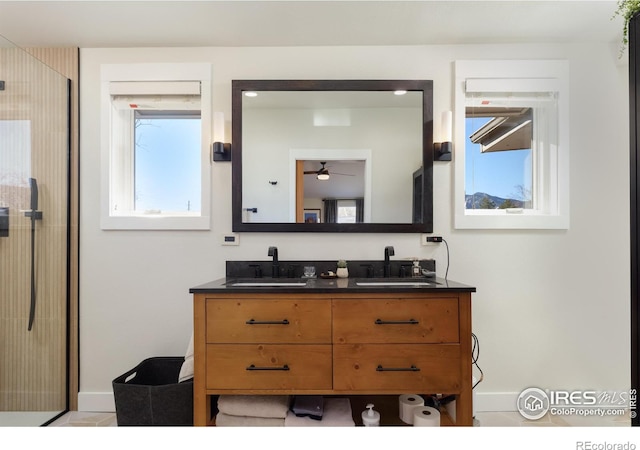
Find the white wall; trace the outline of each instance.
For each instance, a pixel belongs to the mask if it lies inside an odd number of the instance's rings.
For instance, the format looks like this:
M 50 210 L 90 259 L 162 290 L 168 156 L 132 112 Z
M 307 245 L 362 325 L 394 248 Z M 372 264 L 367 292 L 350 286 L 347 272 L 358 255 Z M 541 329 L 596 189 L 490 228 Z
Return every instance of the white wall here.
M 589 45 L 543 45 L 362 47 L 82 49 L 81 54 L 81 163 L 80 410 L 113 410 L 111 380 L 151 356 L 184 354 L 191 333 L 192 309 L 190 287 L 224 276 L 224 260 L 267 259 L 267 246 L 278 245 L 281 259 L 380 259 L 385 245 L 395 245 L 396 257 L 437 258 L 439 276 L 444 276 L 446 261 L 445 246 L 421 247 L 418 234 L 317 234 L 243 233 L 238 247 L 222 247 L 219 238 L 231 229 L 231 166 L 227 163 L 212 164 L 213 222 L 212 231 L 173 232 L 103 231 L 99 228 L 100 158 L 99 68 L 101 63 L 154 62 L 213 62 L 213 109 L 231 117 L 231 80 L 280 78 L 355 79 L 434 79 L 434 116 L 452 108 L 452 62 L 457 59 L 570 59 L 571 71 L 571 228 L 567 231 L 460 231 L 452 229 L 453 163 L 434 164 L 434 230 L 445 237 L 451 249 L 449 278 L 478 287 L 473 297 L 473 328 L 481 343 L 480 361 L 486 379 L 479 385 L 477 410 L 515 410 L 514 399 L 525 388 L 618 390 L 628 388 L 630 376 L 629 263 L 629 200 L 627 68 L 617 60 L 617 46 Z

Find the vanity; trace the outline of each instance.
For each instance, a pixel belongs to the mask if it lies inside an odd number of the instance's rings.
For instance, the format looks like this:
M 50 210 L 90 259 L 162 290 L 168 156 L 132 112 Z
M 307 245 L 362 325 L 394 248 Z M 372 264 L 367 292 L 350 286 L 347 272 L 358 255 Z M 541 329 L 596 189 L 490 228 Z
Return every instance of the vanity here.
M 218 395 L 303 395 L 350 396 L 355 417 L 374 396 L 376 407 L 395 404 L 395 413 L 382 412 L 382 425 L 398 413 L 398 394 L 432 395 L 455 400 L 455 413 L 441 412 L 441 424 L 472 426 L 472 361 L 471 294 L 476 288 L 439 278 L 412 278 L 410 261 L 390 261 L 394 247 L 386 246 L 383 261 L 349 261 L 349 278 L 303 280 L 301 270 L 309 262 L 295 261 L 284 264 L 278 259 L 276 246 L 268 248 L 272 261 L 242 261 L 234 269 L 228 260 L 226 277 L 190 289 L 194 300 L 194 425 L 215 425 L 211 399 Z M 237 232 L 382 233 L 433 233 L 433 163 L 439 158 L 433 140 L 433 82 L 429 80 L 232 80 L 232 231 Z M 335 261 L 313 262 L 320 274 L 336 268 Z M 420 266 L 435 274 L 435 262 L 431 260 Z
M 472 367 L 471 294 L 476 288 L 438 278 L 413 279 L 399 278 L 294 279 L 290 278 L 248 279 L 226 277 L 191 289 L 194 301 L 194 424 L 198 426 L 214 425 L 210 397 L 223 394 L 266 395 L 302 395 L 351 396 L 364 399 L 383 395 L 396 402 L 398 395 L 414 393 L 430 395 L 455 396 L 455 413 L 453 417 L 442 410 L 442 425 L 472 425 Z

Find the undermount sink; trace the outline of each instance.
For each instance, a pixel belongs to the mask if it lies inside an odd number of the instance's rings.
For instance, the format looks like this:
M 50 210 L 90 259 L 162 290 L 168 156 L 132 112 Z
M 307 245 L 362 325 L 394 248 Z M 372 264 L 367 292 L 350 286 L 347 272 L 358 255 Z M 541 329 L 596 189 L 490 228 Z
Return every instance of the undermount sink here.
M 228 286 L 237 287 L 302 287 L 306 286 L 306 282 L 292 281 L 251 281 L 249 282 L 237 282 L 227 283 Z
M 375 286 L 373 287 L 381 286 L 379 287 L 390 286 L 431 286 L 435 283 L 431 283 L 422 281 L 378 281 L 364 282 L 360 281 L 355 283 L 358 286 L 368 287 Z

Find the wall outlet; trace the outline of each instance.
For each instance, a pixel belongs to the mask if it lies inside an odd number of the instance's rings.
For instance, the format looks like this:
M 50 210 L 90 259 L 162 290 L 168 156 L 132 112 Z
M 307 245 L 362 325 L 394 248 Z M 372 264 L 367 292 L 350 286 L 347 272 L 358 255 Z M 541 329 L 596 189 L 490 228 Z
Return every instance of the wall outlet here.
M 427 234 L 422 233 L 424 234 L 421 234 L 421 245 L 426 246 L 434 246 L 439 245 L 442 241 L 443 240 L 441 235 L 431 234 L 433 233 Z
M 221 236 L 221 245 L 226 246 L 238 246 L 239 244 L 239 235 L 234 233 L 230 233 L 232 234 L 225 234 Z

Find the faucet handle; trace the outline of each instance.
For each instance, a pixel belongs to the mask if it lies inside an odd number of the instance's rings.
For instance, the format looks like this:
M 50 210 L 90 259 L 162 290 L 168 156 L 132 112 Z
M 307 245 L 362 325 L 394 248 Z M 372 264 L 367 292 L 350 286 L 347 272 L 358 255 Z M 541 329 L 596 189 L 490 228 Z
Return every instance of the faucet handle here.
M 374 274 L 374 268 L 372 264 L 361 264 L 361 267 L 365 267 L 367 268 L 366 275 L 367 278 L 373 278 Z
M 300 267 L 300 265 L 296 264 L 292 264 L 288 266 L 287 271 L 287 277 L 290 278 L 295 278 L 295 274 L 297 266 L 298 267 Z
M 254 277 L 257 278 L 262 278 L 262 269 L 260 265 L 261 264 L 251 264 L 248 266 L 254 268 Z
M 412 265 L 410 264 L 401 264 L 399 274 L 400 278 L 404 278 L 408 276 L 411 272 L 411 269 Z

